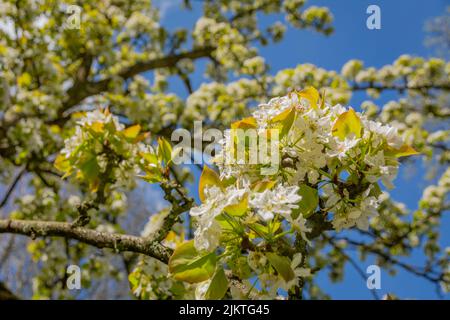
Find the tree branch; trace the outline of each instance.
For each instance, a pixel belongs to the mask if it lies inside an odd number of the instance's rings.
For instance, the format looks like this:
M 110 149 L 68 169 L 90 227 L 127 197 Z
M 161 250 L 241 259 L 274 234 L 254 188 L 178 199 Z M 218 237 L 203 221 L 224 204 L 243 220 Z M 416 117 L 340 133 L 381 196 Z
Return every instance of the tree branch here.
M 2 208 L 7 202 L 14 189 L 19 181 L 26 171 L 26 168 L 24 168 L 20 170 L 20 171 L 7 191 L 3 199 L 0 204 L 0 208 Z
M 189 210 L 194 202 L 192 198 L 188 197 L 184 192 L 181 186 L 177 183 L 162 183 L 160 185 L 163 190 L 165 194 L 164 198 L 171 203 L 171 208 L 168 214 L 165 218 L 162 225 L 159 229 L 151 238 L 156 242 L 160 242 L 164 240 L 169 232 L 172 228 L 175 223 L 179 220 L 179 216 L 184 212 Z M 172 193 L 174 189 L 179 195 L 180 199 L 176 198 Z
M 418 85 L 410 86 L 406 84 L 404 85 L 379 85 L 371 83 L 363 85 L 361 85 L 354 83 L 351 88 L 352 91 L 364 91 L 369 89 L 373 89 L 381 91 L 392 90 L 402 92 L 406 90 L 416 90 L 420 91 L 427 90 L 432 90 L 430 89 L 439 90 L 450 91 L 450 83 L 436 84 L 422 85 Z
M 444 279 L 443 274 L 435 277 L 430 275 L 427 271 L 421 271 L 414 267 L 408 264 L 398 260 L 381 250 L 376 248 L 372 248 L 367 244 L 363 242 L 359 242 L 345 237 L 333 237 L 334 240 L 344 240 L 349 244 L 356 248 L 360 247 L 370 253 L 374 254 L 378 256 L 386 261 L 398 266 L 411 273 L 424 278 L 429 281 L 434 283 L 438 283 L 440 281 L 449 282 Z
M 20 298 L 10 291 L 3 282 L 0 282 L 0 300 L 19 300 Z
M 203 47 L 191 51 L 167 56 L 147 61 L 139 62 L 121 71 L 117 76 L 118 76 L 124 79 L 128 79 L 140 73 L 156 69 L 171 67 L 175 66 L 180 60 L 187 59 L 196 59 L 210 56 L 214 48 L 212 47 Z M 61 117 L 63 112 L 80 103 L 86 98 L 90 96 L 96 95 L 107 90 L 112 78 L 107 78 L 96 82 L 87 81 L 83 82 L 77 82 L 77 84 L 68 89 L 67 94 L 68 97 L 64 103 L 60 113 Z
M 172 253 L 172 250 L 155 241 L 150 240 L 135 236 L 102 232 L 97 231 L 81 227 L 73 227 L 71 223 L 59 222 L 25 220 L 18 220 L 0 219 L 0 233 L 8 233 L 19 234 L 31 237 L 31 238 L 52 236 L 70 239 L 75 239 L 81 242 L 100 248 L 109 248 L 121 252 L 127 251 L 144 254 L 157 259 L 165 263 L 167 263 Z

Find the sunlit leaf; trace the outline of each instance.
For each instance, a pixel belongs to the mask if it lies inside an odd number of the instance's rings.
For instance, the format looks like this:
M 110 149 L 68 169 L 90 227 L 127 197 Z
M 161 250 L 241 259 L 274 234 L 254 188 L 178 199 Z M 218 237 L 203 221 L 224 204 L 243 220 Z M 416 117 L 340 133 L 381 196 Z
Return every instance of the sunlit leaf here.
M 205 196 L 204 192 L 204 188 L 214 186 L 222 188 L 222 185 L 219 176 L 216 172 L 205 165 L 203 168 L 202 174 L 201 174 L 199 182 L 199 197 L 202 202 L 205 200 Z
M 332 131 L 333 136 L 337 136 L 341 140 L 343 140 L 351 134 L 354 134 L 358 138 L 362 137 L 361 136 L 362 125 L 360 119 L 354 110 L 351 107 L 349 110 L 341 114 L 336 121 L 333 126 Z
M 317 189 L 311 187 L 307 185 L 304 184 L 299 186 L 299 191 L 298 193 L 302 198 L 298 204 L 299 208 L 294 210 L 296 211 L 294 212 L 302 213 L 305 218 L 309 217 L 314 211 L 317 207 L 319 203 L 319 200 L 318 193 Z M 296 218 L 295 214 L 293 218 Z
M 388 147 L 386 154 L 390 156 L 398 157 L 402 157 L 407 156 L 421 154 L 415 150 L 412 146 L 406 145 L 404 145 L 397 149 Z
M 216 255 L 213 253 L 200 254 L 195 248 L 193 239 L 178 246 L 172 255 L 169 261 L 169 271 L 174 279 L 192 283 L 196 283 L 204 281 L 211 278 L 214 274 L 216 267 Z
M 271 126 L 271 128 L 280 130 L 280 134 L 279 135 L 280 137 L 284 137 L 289 131 L 295 119 L 295 113 L 296 115 L 295 109 L 294 107 L 290 107 L 278 115 L 273 118 L 270 122 Z
M 219 300 L 223 298 L 226 293 L 228 289 L 228 281 L 225 274 L 224 270 L 222 267 L 218 267 L 212 279 L 207 291 L 205 295 L 205 298 L 209 300 Z
M 141 126 L 138 124 L 127 128 L 124 130 L 123 131 L 123 135 L 128 139 L 133 139 L 137 138 L 141 129 Z
M 295 275 L 291 267 L 290 260 L 286 257 L 277 255 L 277 254 L 270 252 L 269 252 L 265 254 L 270 263 L 282 278 L 287 282 L 293 279 L 294 279 Z
M 171 161 L 172 157 L 172 147 L 168 141 L 164 138 L 160 137 L 159 139 L 158 137 L 158 150 L 157 152 L 160 159 L 160 160 L 165 162 L 167 164 L 166 165 Z
M 227 219 L 224 214 L 219 214 L 215 219 L 220 225 L 221 229 L 224 230 L 233 230 L 233 226 L 228 217 Z
M 263 225 L 259 223 L 250 223 L 252 224 L 248 224 L 249 228 L 257 235 L 257 237 L 265 238 L 268 236 L 269 232 L 268 227 Z
M 17 82 L 19 86 L 24 87 L 29 86 L 31 83 L 31 75 L 28 73 L 26 72 L 22 74 L 17 78 Z
M 55 168 L 62 172 L 66 172 L 70 170 L 70 162 L 66 157 L 65 155 L 61 154 L 59 154 L 56 158 L 54 164 Z
M 256 192 L 263 192 L 263 191 L 272 189 L 275 186 L 276 182 L 276 181 L 269 180 L 265 180 L 263 181 L 259 181 L 255 183 L 251 186 L 251 189 Z
M 253 117 L 248 117 L 238 121 L 237 121 L 231 124 L 231 128 L 234 129 L 244 129 L 255 128 L 257 127 L 257 123 L 255 118 Z
M 148 153 L 140 152 L 139 155 L 147 162 L 151 164 L 157 164 L 158 162 L 157 156 L 153 153 Z
M 238 204 L 230 205 L 224 208 L 224 211 L 229 214 L 235 216 L 241 216 L 245 214 L 248 209 L 248 196 L 246 193 Z
M 70 113 L 70 117 L 73 119 L 80 119 L 84 117 L 86 117 L 86 112 L 80 111 L 76 112 L 75 112 L 71 114 Z
M 313 109 L 317 109 L 317 105 L 320 96 L 318 91 L 313 87 L 308 87 L 304 89 L 297 93 L 299 97 L 303 98 L 309 101 L 310 105 Z
M 102 122 L 94 122 L 90 127 L 94 132 L 98 133 L 102 133 L 104 130 L 104 123 Z

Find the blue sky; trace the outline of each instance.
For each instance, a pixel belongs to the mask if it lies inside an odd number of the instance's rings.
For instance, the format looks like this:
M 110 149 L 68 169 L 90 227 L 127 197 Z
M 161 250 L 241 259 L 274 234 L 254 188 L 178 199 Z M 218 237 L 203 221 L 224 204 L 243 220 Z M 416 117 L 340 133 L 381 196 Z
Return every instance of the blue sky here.
M 379 67 L 391 63 L 402 54 L 418 55 L 425 57 L 432 57 L 434 51 L 424 46 L 425 33 L 424 24 L 427 19 L 443 14 L 449 2 L 445 0 L 430 0 L 426 1 L 414 0 L 347 0 L 343 1 L 317 0 L 309 0 L 307 4 L 329 7 L 334 16 L 335 33 L 328 37 L 309 30 L 288 29 L 284 40 L 280 43 L 260 48 L 260 53 L 270 65 L 272 75 L 281 69 L 294 67 L 298 64 L 309 63 L 331 70 L 340 70 L 343 64 L 351 59 L 362 59 L 365 65 Z M 392 293 L 405 298 L 431 299 L 438 298 L 433 285 L 402 270 L 393 278 L 382 270 L 381 290 L 377 290 L 380 297 L 386 293 Z M 419 159 L 415 164 L 402 168 L 395 188 L 391 193 L 394 199 L 404 202 L 410 208 L 415 209 L 425 187 L 433 182 L 425 180 L 423 174 L 426 168 Z M 319 276 L 319 285 L 335 299 L 372 299 L 372 295 L 366 287 L 366 283 L 351 266 L 347 265 L 344 283 L 331 284 L 326 273 L 322 272 Z M 171 28 L 192 26 L 201 12 L 201 2 L 193 0 L 194 8 L 193 12 L 180 11 L 179 6 L 180 1 L 172 1 L 162 0 L 157 3 L 163 8 L 163 24 Z M 381 30 L 369 30 L 366 26 L 366 8 L 372 4 L 377 4 L 381 9 Z M 363 92 L 352 97 L 351 104 L 357 108 L 362 101 L 367 98 Z M 381 105 L 396 97 L 396 93 L 382 94 L 382 97 L 374 102 Z M 171 89 L 185 96 L 184 89 L 180 83 L 175 80 L 170 84 Z M 273 16 L 261 16 L 263 26 L 283 17 Z M 423 258 L 420 251 L 407 261 L 420 265 Z M 192 79 L 195 87 L 204 81 L 199 70 Z M 450 246 L 450 234 L 441 239 L 442 246 Z M 364 271 L 371 263 L 371 258 L 359 265 Z M 442 222 L 442 229 L 450 223 L 448 216 Z M 197 192 L 193 187 L 193 195 Z M 198 180 L 198 173 L 195 168 L 196 174 Z

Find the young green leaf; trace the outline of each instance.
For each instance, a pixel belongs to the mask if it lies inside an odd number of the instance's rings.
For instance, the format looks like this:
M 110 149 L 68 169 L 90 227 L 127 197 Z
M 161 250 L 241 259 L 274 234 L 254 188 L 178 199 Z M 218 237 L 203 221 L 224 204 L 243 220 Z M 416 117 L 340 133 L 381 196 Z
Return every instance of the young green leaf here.
M 211 169 L 207 166 L 204 166 L 203 169 L 202 173 L 200 177 L 199 186 L 199 197 L 202 202 L 206 199 L 205 198 L 204 190 L 206 187 L 215 186 L 222 188 L 222 185 L 220 179 L 218 175 L 215 171 Z
M 257 123 L 255 118 L 253 117 L 248 117 L 238 121 L 234 122 L 231 124 L 231 128 L 234 129 L 247 129 L 252 128 L 252 129 L 257 127 Z
M 224 211 L 229 214 L 235 216 L 241 216 L 245 214 L 248 208 L 248 196 L 246 193 L 242 198 L 239 203 L 232 205 L 230 205 L 224 208 Z
M 309 217 L 314 211 L 317 207 L 319 202 L 319 198 L 317 190 L 307 185 L 304 184 L 299 186 L 299 194 L 302 198 L 298 204 L 299 208 L 295 210 L 296 212 L 301 213 L 302 213 L 305 218 Z
M 267 257 L 270 263 L 281 276 L 287 282 L 293 279 L 294 279 L 295 275 L 291 267 L 290 260 L 286 257 L 280 256 L 274 253 L 270 252 L 266 254 L 266 258 Z
M 333 126 L 332 131 L 332 135 L 337 137 L 341 140 L 343 140 L 351 134 L 354 134 L 358 138 L 362 137 L 361 136 L 362 124 L 360 119 L 354 110 L 351 107 L 349 110 L 341 114 L 336 121 Z
M 310 105 L 313 109 L 317 109 L 317 104 L 319 100 L 320 95 L 318 91 L 313 87 L 308 87 L 297 93 L 299 97 L 303 98 L 309 101 Z
M 70 162 L 66 157 L 65 155 L 61 154 L 59 154 L 56 158 L 54 164 L 55 168 L 62 172 L 66 172 L 70 171 Z
M 141 129 L 141 126 L 138 124 L 127 128 L 124 130 L 123 131 L 123 135 L 128 139 L 133 140 L 138 137 L 139 133 Z
M 420 154 L 414 148 L 408 145 L 404 145 L 397 149 L 391 148 L 390 147 L 387 149 L 386 154 L 387 155 L 399 158 L 400 157 L 414 155 Z
M 207 291 L 205 295 L 205 298 L 209 300 L 219 300 L 223 298 L 223 297 L 226 293 L 228 289 L 228 281 L 225 274 L 224 270 L 221 266 L 219 267 L 218 267 L 212 279 Z
M 276 182 L 277 181 L 271 180 L 266 180 L 262 181 L 258 181 L 255 183 L 251 185 L 252 192 L 253 191 L 258 192 L 262 192 L 266 190 L 270 190 L 275 186 Z
M 198 252 L 195 248 L 193 239 L 189 241 L 185 242 L 176 248 L 169 261 L 169 272 L 171 273 L 172 277 L 178 280 L 192 283 L 196 283 L 204 281 L 212 277 L 216 268 L 216 256 L 213 252 L 204 254 Z
M 270 122 L 271 126 L 271 128 L 280 130 L 280 135 L 279 133 L 280 138 L 284 137 L 289 131 L 295 119 L 296 112 L 294 107 L 290 107 L 278 115 L 273 118 Z
M 160 137 L 159 139 L 158 137 L 158 148 L 157 153 L 160 160 L 165 162 L 166 165 L 169 164 L 172 158 L 172 147 L 168 141 L 164 138 Z

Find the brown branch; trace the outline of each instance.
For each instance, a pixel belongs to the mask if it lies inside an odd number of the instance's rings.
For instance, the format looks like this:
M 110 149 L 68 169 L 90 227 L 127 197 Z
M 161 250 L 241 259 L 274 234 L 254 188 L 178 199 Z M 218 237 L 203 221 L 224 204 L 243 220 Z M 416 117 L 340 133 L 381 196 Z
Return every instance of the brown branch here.
M 180 184 L 174 183 L 161 183 L 160 185 L 163 190 L 165 194 L 164 198 L 171 203 L 171 208 L 168 214 L 165 218 L 162 225 L 151 237 L 155 242 L 160 242 L 165 239 L 167 235 L 177 221 L 179 221 L 179 216 L 184 212 L 188 211 L 192 206 L 194 200 L 186 195 Z M 179 199 L 171 193 L 175 190 L 181 199 Z
M 2 219 L 0 222 L 0 233 L 10 233 L 28 236 L 32 238 L 41 237 L 61 237 L 69 239 L 75 239 L 81 242 L 100 248 L 108 248 L 113 249 L 118 252 L 126 252 L 124 251 L 139 253 L 155 258 L 165 263 L 167 263 L 172 252 L 172 250 L 154 241 L 131 235 L 117 234 L 97 231 L 81 227 L 73 227 L 71 223 L 59 222 L 25 220 L 16 220 Z
M 359 242 L 345 237 L 333 237 L 334 240 L 343 240 L 356 248 L 360 248 L 378 256 L 386 261 L 398 266 L 409 272 L 414 274 L 420 277 L 422 277 L 431 282 L 436 283 L 440 281 L 447 282 L 444 278 L 443 274 L 436 277 L 431 276 L 428 272 L 419 270 L 413 266 L 398 260 L 394 258 L 389 254 L 381 250 L 375 248 L 371 248 L 370 245 L 363 242 Z
M 20 298 L 10 291 L 3 282 L 0 282 L 0 300 L 19 300 Z
M 0 204 L 0 208 L 2 208 L 7 202 L 14 189 L 19 181 L 26 171 L 26 168 L 24 168 L 20 170 L 20 171 L 7 191 Z
M 402 92 L 406 90 L 415 90 L 419 91 L 435 89 L 433 90 L 439 90 L 450 91 L 450 83 L 437 84 L 421 85 L 410 86 L 406 84 L 404 85 L 379 85 L 370 83 L 365 85 L 354 84 L 351 88 L 352 91 L 364 91 L 369 89 L 373 89 L 381 91 L 392 90 L 398 91 Z
M 203 47 L 191 51 L 167 56 L 137 63 L 121 71 L 117 76 L 118 76 L 124 79 L 128 79 L 136 75 L 147 71 L 175 66 L 180 60 L 187 59 L 197 59 L 210 56 L 214 48 L 212 47 Z M 67 95 L 68 97 L 64 103 L 62 108 L 60 111 L 60 117 L 67 110 L 83 101 L 85 98 L 102 93 L 107 90 L 112 78 L 107 78 L 96 82 L 86 81 L 82 82 L 78 82 L 67 91 Z

